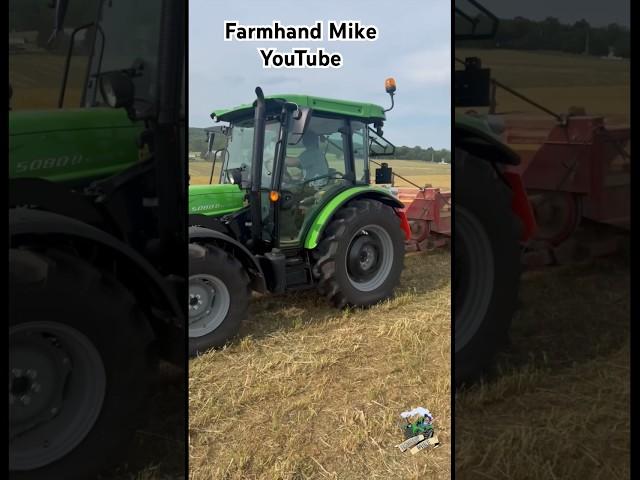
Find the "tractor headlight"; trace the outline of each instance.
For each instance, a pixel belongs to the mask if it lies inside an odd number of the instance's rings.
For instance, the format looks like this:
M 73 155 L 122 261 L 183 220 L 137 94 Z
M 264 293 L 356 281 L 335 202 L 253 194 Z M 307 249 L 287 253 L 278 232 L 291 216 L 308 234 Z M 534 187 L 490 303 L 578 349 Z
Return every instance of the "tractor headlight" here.
M 130 76 L 123 72 L 109 72 L 101 75 L 99 84 L 101 93 L 105 101 L 110 107 L 115 108 L 123 107 L 128 108 L 133 105 L 134 97 L 134 86 Z

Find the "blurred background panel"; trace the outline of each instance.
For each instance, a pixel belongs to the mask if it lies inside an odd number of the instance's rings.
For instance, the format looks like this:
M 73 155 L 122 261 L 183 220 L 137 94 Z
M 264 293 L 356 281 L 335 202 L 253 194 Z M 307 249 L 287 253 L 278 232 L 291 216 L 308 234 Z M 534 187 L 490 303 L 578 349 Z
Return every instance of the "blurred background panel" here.
M 571 0 L 528 2 L 454 0 L 455 67 L 454 184 L 455 220 L 454 277 L 455 375 L 458 386 L 455 404 L 456 476 L 463 479 L 484 476 L 495 478 L 629 478 L 629 340 L 630 294 L 629 285 L 630 171 L 630 1 L 614 0 L 607 3 Z M 606 418 L 607 428 L 593 429 L 593 422 Z
M 11 478 L 181 478 L 186 474 L 186 377 L 185 360 L 186 232 L 185 55 L 185 2 L 176 0 L 124 2 L 114 0 L 9 1 L 9 395 L 9 473 Z

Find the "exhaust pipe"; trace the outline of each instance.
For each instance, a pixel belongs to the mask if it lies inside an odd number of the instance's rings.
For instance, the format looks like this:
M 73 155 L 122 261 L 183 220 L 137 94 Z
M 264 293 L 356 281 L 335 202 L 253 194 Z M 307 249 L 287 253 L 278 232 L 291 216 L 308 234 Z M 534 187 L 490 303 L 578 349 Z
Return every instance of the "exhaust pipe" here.
M 251 230 L 251 237 L 254 247 L 257 246 L 261 238 L 262 228 L 262 219 L 261 198 L 260 194 L 262 171 L 266 118 L 266 104 L 263 92 L 260 87 L 256 87 L 255 92 L 257 97 L 254 118 L 254 131 L 252 157 L 250 194 Z

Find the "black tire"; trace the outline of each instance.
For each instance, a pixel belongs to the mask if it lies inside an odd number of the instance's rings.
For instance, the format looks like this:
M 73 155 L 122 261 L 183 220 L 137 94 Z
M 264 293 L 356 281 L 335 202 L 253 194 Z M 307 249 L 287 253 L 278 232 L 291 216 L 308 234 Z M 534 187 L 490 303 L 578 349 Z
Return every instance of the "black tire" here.
M 249 278 L 242 264 L 235 258 L 217 246 L 209 245 L 203 245 L 204 255 L 190 258 L 189 273 L 190 277 L 189 286 L 190 303 L 189 318 L 189 355 L 193 357 L 210 349 L 223 346 L 226 342 L 237 334 L 242 321 L 246 319 L 251 292 L 249 286 Z M 202 319 L 191 302 L 204 301 L 194 296 L 198 293 L 205 296 L 206 292 L 201 292 L 202 283 L 208 280 L 212 289 L 218 287 L 218 300 L 213 299 L 214 304 L 220 299 L 222 294 L 228 295 L 228 305 L 219 318 L 214 322 L 220 324 L 208 333 L 201 334 L 202 331 L 207 331 L 208 327 L 200 327 L 197 322 Z M 197 308 L 206 307 L 207 300 Z M 226 287 L 226 292 L 222 292 Z
M 44 277 L 27 280 L 19 272 L 10 283 L 10 399 L 15 406 L 23 394 L 14 389 L 19 382 L 23 383 L 22 392 L 29 391 L 32 406 L 45 399 L 45 412 L 58 411 L 57 415 L 42 421 L 41 412 L 37 417 L 42 422 L 26 430 L 18 420 L 25 410 L 15 412 L 10 430 L 23 432 L 10 442 L 10 476 L 17 479 L 92 478 L 100 471 L 123 459 L 132 434 L 143 420 L 150 382 L 158 360 L 152 349 L 154 336 L 147 319 L 138 307 L 132 295 L 110 275 L 102 272 L 80 258 L 51 248 L 44 253 L 28 254 L 30 267 L 37 265 Z M 33 374 L 42 368 L 45 373 L 34 377 L 29 389 L 25 389 L 25 372 Z M 59 434 L 63 431 L 72 432 L 78 443 L 74 448 Z M 56 457 L 36 466 L 44 461 L 39 455 L 51 455 L 50 451 L 57 451 Z M 28 451 L 35 452 L 28 460 L 17 458 Z M 52 390 L 57 392 L 56 402 L 49 401 Z M 78 428 L 76 423 L 85 421 L 86 427 Z M 94 358 L 95 362 L 85 362 L 85 358 Z M 93 357 L 82 356 L 91 350 Z M 104 379 L 103 389 L 96 387 Z M 43 387 L 34 388 L 39 380 Z
M 521 268 L 519 238 L 520 222 L 511 210 L 511 190 L 498 175 L 490 162 L 473 157 L 457 147 L 455 153 L 454 201 L 455 207 L 453 299 L 454 309 L 455 380 L 457 385 L 476 379 L 493 361 L 497 353 L 506 343 L 512 318 L 516 309 Z
M 395 288 L 398 284 L 403 267 L 404 253 L 404 236 L 400 226 L 399 218 L 392 208 L 376 200 L 370 199 L 359 199 L 348 203 L 336 213 L 324 232 L 318 246 L 313 252 L 315 260 L 313 272 L 318 281 L 318 291 L 327 298 L 336 308 L 353 307 L 367 307 L 391 297 Z M 350 255 L 359 244 L 370 251 L 375 263 L 370 268 L 379 268 L 381 273 L 388 272 L 366 287 L 366 280 L 356 284 L 356 269 Z M 367 239 L 359 232 L 367 232 L 372 241 L 376 241 L 375 235 L 380 235 L 376 243 L 366 246 Z M 372 269 L 371 272 L 357 272 L 364 274 L 359 278 L 366 279 L 368 275 L 377 275 Z

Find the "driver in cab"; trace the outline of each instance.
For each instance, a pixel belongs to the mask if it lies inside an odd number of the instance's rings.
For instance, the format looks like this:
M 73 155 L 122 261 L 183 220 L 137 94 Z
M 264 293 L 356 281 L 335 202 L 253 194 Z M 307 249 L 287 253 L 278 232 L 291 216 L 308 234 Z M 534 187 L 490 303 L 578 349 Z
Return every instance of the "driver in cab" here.
M 305 149 L 297 158 L 289 157 L 286 160 L 286 167 L 296 167 L 301 169 L 303 174 L 303 181 L 306 182 L 321 177 L 326 177 L 329 173 L 329 168 L 328 163 L 324 154 L 320 149 L 319 142 L 319 135 L 313 132 L 309 131 L 303 135 L 302 140 Z

